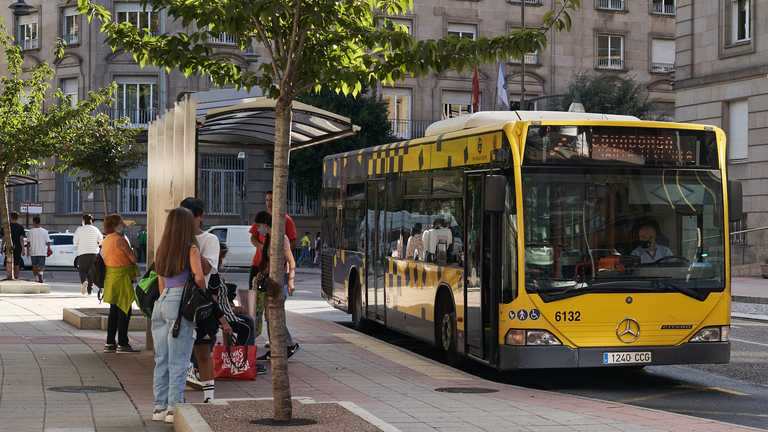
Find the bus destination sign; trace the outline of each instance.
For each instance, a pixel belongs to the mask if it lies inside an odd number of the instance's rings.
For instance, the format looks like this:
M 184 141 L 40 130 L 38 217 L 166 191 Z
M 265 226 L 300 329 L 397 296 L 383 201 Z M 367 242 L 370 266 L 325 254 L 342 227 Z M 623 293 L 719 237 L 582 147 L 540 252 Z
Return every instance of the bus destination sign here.
M 591 156 L 595 160 L 610 160 L 642 165 L 651 164 L 694 165 L 698 162 L 693 148 L 688 145 L 686 149 L 676 145 L 675 137 L 671 135 L 624 135 L 604 133 L 593 134 Z

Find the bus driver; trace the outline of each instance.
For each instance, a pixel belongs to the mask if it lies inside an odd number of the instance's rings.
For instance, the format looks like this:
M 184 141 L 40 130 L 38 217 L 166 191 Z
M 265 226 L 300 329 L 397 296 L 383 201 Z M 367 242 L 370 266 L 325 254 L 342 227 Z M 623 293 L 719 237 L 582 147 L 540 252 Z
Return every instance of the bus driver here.
M 638 237 L 640 244 L 631 253 L 632 255 L 640 258 L 641 264 L 648 264 L 653 263 L 665 257 L 674 255 L 669 247 L 663 245 L 657 244 L 656 240 L 657 236 L 657 229 L 655 224 L 651 222 L 647 222 L 642 224 L 641 224 L 638 230 Z

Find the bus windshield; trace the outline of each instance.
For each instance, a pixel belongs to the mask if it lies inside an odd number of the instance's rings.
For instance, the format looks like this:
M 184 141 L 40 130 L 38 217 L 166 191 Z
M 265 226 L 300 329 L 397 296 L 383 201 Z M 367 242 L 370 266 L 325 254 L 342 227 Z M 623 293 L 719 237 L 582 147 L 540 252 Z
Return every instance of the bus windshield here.
M 606 292 L 675 291 L 703 300 L 709 292 L 724 289 L 724 247 L 721 178 L 716 170 L 700 170 L 645 168 L 593 167 L 528 166 L 523 173 L 523 190 L 526 289 L 530 292 L 539 292 L 545 301 L 590 292 Z

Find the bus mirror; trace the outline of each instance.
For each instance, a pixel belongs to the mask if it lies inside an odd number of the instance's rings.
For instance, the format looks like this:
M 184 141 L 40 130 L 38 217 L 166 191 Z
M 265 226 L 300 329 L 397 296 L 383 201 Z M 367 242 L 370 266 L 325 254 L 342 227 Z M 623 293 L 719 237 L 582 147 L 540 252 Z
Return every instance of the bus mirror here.
M 742 185 L 740 181 L 736 180 L 728 180 L 728 209 L 729 221 L 737 221 L 743 219 L 743 202 Z
M 506 182 L 506 177 L 502 175 L 487 175 L 485 178 L 485 211 L 490 212 L 503 212 L 505 208 Z

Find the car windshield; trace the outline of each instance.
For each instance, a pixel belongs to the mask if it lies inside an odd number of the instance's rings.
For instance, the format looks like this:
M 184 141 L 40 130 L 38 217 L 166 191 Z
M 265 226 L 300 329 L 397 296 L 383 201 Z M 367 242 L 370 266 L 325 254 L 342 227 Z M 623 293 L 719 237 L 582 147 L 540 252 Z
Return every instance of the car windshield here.
M 73 236 L 69 235 L 52 235 L 54 236 L 50 236 L 53 243 L 53 245 L 73 245 Z
M 523 178 L 523 193 L 525 232 L 525 269 L 527 290 L 555 296 L 566 296 L 595 291 L 618 292 L 650 290 L 682 292 L 697 297 L 723 288 L 724 248 L 721 179 L 715 170 L 575 168 L 553 167 L 528 167 Z

